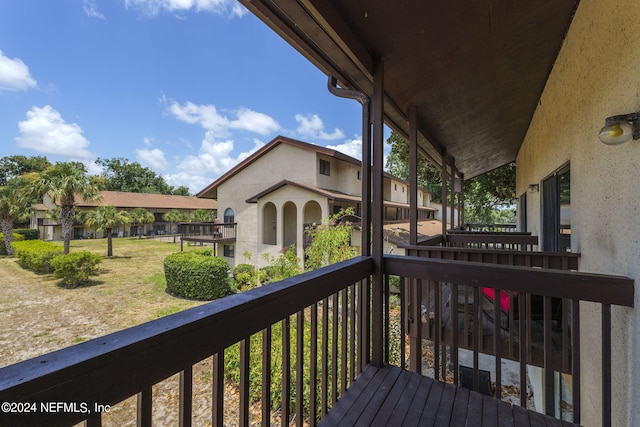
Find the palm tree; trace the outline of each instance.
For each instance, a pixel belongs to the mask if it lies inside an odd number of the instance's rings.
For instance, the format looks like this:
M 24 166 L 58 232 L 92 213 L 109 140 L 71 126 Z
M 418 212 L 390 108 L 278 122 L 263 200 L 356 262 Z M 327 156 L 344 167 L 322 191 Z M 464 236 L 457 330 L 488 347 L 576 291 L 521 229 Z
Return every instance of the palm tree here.
M 95 226 L 97 231 L 104 231 L 107 236 L 108 247 L 107 256 L 110 257 L 113 255 L 112 244 L 112 229 L 120 225 L 124 225 L 130 223 L 130 217 L 126 211 L 117 211 L 115 206 L 109 205 L 103 205 L 89 212 L 86 217 L 85 223 L 89 226 Z
M 21 178 L 14 178 L 5 185 L 0 187 L 0 230 L 3 234 L 3 238 L 7 255 L 13 255 L 13 250 L 11 246 L 13 239 L 13 228 L 16 220 L 22 220 L 28 218 L 33 211 L 33 199 L 29 198 L 27 192 L 27 181 Z
M 215 218 L 213 211 L 204 209 L 197 209 L 191 213 L 190 217 L 190 221 L 193 222 L 212 222 L 216 219 Z
M 153 223 L 156 220 L 153 214 L 147 210 L 143 208 L 136 208 L 128 214 L 133 225 L 137 225 Z M 138 232 L 138 235 L 141 240 L 142 237 L 142 233 Z
M 60 162 L 40 174 L 33 187 L 33 192 L 41 197 L 48 194 L 54 203 L 60 207 L 60 217 L 62 225 L 62 234 L 64 241 L 64 254 L 68 254 L 74 219 L 74 210 L 76 203 L 76 195 L 86 201 L 98 201 L 101 197 L 98 188 L 92 184 L 90 178 L 88 177 L 86 168 L 81 162 Z
M 163 220 L 171 223 L 171 228 L 174 235 L 173 238 L 174 244 L 176 240 L 176 231 L 174 227 L 174 223 L 177 223 L 185 220 L 186 218 L 185 214 L 176 209 L 173 209 L 165 213 L 162 217 Z

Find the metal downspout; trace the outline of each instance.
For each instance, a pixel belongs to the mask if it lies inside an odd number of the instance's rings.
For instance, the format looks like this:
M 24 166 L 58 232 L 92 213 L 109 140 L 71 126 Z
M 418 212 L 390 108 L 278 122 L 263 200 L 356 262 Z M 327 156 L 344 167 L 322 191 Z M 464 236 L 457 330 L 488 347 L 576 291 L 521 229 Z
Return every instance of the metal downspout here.
M 362 106 L 362 124 L 363 128 L 362 133 L 362 202 L 361 206 L 362 230 L 362 234 L 361 251 L 363 256 L 371 256 L 371 240 L 370 233 L 365 231 L 371 229 L 371 146 L 370 142 L 371 132 L 369 107 L 370 99 L 365 93 L 356 90 L 340 88 L 337 85 L 337 78 L 333 76 L 329 76 L 327 85 L 329 92 L 338 97 L 357 100 Z

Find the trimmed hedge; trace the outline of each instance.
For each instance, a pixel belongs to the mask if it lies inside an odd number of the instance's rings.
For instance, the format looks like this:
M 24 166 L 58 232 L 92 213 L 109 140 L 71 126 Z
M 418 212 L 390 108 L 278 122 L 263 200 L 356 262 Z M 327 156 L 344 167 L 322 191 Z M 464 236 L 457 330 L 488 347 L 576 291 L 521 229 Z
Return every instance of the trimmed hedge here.
M 6 249 L 4 242 L 4 234 L 0 232 L 0 255 L 8 255 Z M 25 240 L 23 235 L 17 234 L 14 230 L 13 237 L 13 242 Z
M 204 254 L 212 251 L 190 251 L 174 253 L 166 257 L 164 261 L 164 267 L 167 289 L 175 295 L 200 300 L 211 300 L 220 298 L 230 293 L 229 273 L 230 269 L 228 262 L 224 259 Z
M 50 261 L 55 257 L 63 253 L 63 247 L 50 242 L 45 242 L 36 240 L 15 241 L 12 245 L 19 264 L 24 268 L 40 274 L 53 273 L 54 269 Z
M 89 281 L 89 277 L 97 275 L 97 265 L 102 261 L 102 257 L 98 254 L 86 251 L 68 253 L 67 255 L 58 255 L 51 260 L 51 264 L 54 269 L 54 273 L 55 277 L 62 279 L 62 283 L 70 287 L 74 288 L 80 285 L 85 284 Z
M 24 236 L 24 240 L 37 240 L 40 238 L 39 234 L 39 230 L 37 229 L 27 228 L 29 229 L 14 229 L 14 233 Z

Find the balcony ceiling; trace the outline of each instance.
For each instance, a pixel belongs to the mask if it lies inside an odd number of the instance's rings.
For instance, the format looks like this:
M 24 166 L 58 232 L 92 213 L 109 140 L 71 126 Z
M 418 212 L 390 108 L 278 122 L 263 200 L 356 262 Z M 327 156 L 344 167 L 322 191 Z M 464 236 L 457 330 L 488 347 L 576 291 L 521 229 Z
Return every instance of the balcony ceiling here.
M 371 95 L 373 75 L 376 58 L 384 59 L 385 93 L 385 119 L 388 125 L 403 134 L 408 135 L 407 111 L 412 104 L 416 106 L 420 145 L 427 156 L 439 164 L 443 148 L 454 157 L 456 167 L 468 179 L 514 160 L 525 135 L 554 62 L 577 6 L 578 0 L 332 0 L 239 0 L 249 9 L 325 73 L 337 77 L 341 86 L 357 89 Z

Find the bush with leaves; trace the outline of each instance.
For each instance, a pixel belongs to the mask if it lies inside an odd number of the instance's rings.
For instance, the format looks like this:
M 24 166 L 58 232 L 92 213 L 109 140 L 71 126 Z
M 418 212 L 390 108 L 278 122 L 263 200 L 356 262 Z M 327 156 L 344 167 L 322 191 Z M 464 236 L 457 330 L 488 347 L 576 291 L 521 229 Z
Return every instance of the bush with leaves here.
M 63 247 L 50 242 L 45 242 L 37 240 L 26 240 L 12 243 L 13 248 L 19 264 L 24 268 L 40 274 L 46 274 L 51 273 L 55 270 L 51 264 L 51 260 L 55 257 L 63 253 Z
M 220 298 L 230 293 L 230 282 L 229 278 L 230 268 L 228 262 L 221 258 L 205 255 L 204 251 L 175 252 L 164 259 L 164 270 L 168 290 L 175 295 L 190 298 L 202 300 L 211 300 Z
M 15 230 L 14 229 L 13 238 L 13 242 L 25 240 L 23 235 L 21 235 L 15 232 Z M 4 244 L 0 244 L 0 255 L 8 255 L 7 252 L 6 248 Z M 4 241 L 4 237 L 3 233 L 0 233 L 0 242 Z
M 28 228 L 24 229 L 14 229 L 14 233 L 23 236 L 23 240 L 37 240 L 40 238 L 40 234 L 38 229 Z
M 264 259 L 269 263 L 269 265 L 260 269 L 264 283 L 269 283 L 279 281 L 299 274 L 303 271 L 300 266 L 300 261 L 296 254 L 296 250 L 294 245 L 291 245 L 284 254 L 282 254 L 276 258 L 272 257 L 267 254 L 263 255 Z
M 243 292 L 254 288 L 260 284 L 262 279 L 265 277 L 264 272 L 257 269 L 251 264 L 245 263 L 241 263 L 234 267 L 232 271 L 233 277 L 236 283 L 236 285 L 239 291 Z
M 89 281 L 90 276 L 98 275 L 97 266 L 102 261 L 102 257 L 94 253 L 85 251 L 75 252 L 69 254 L 57 256 L 50 261 L 54 269 L 54 273 L 55 277 L 62 279 L 62 283 L 69 287 L 75 288 L 80 285 L 85 284 Z
M 311 238 L 312 242 L 305 252 L 306 258 L 305 266 L 307 270 L 312 270 L 329 265 L 350 259 L 358 255 L 358 248 L 351 246 L 352 223 L 343 220 L 343 218 L 354 214 L 353 208 L 348 208 L 339 211 L 339 212 L 323 219 L 321 224 L 315 224 L 305 229 L 306 234 Z

